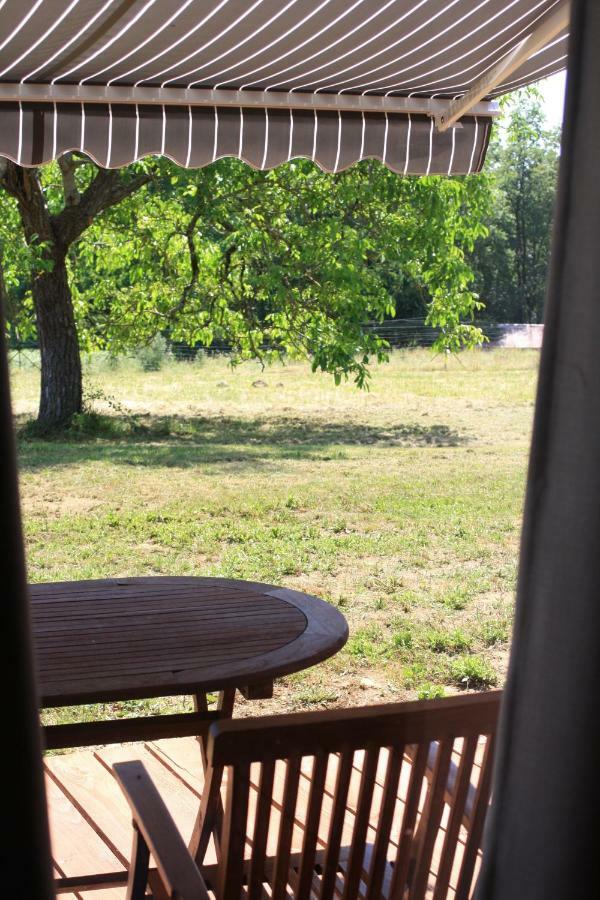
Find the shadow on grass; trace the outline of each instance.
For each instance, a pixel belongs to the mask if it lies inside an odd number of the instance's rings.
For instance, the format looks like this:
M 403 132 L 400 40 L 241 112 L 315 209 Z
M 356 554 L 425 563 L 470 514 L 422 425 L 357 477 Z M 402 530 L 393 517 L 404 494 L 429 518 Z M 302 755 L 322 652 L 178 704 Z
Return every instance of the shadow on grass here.
M 400 424 L 384 427 L 347 421 L 330 422 L 292 417 L 211 417 L 101 416 L 93 414 L 81 417 L 73 428 L 50 439 L 32 437 L 26 422 L 18 431 L 21 469 L 34 469 L 86 461 L 103 461 L 125 465 L 186 468 L 200 464 L 236 463 L 259 467 L 273 461 L 287 459 L 305 459 L 326 460 L 343 458 L 345 448 L 356 447 L 454 447 L 467 443 L 468 438 L 442 424 Z

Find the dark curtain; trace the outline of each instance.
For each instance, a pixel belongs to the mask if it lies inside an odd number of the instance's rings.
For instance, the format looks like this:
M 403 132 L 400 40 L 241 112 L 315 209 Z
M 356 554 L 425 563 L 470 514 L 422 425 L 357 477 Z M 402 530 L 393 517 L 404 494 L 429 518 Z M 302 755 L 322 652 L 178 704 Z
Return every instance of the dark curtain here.
M 600 896 L 597 861 L 600 844 L 600 731 L 597 719 L 600 707 L 600 174 L 600 0 L 576 0 L 573 5 L 566 113 L 545 332 L 522 539 L 516 621 L 508 685 L 505 697 L 492 813 L 488 825 L 478 900 L 581 900 Z
M 1 643 L 0 666 L 2 693 L 1 707 L 2 713 L 0 788 L 2 796 L 2 823 L 0 849 L 2 863 L 3 895 L 28 900 L 44 900 L 54 896 L 51 881 L 49 842 L 42 768 L 42 757 L 30 636 L 30 627 L 12 424 L 4 323 L 0 312 L 0 624 Z

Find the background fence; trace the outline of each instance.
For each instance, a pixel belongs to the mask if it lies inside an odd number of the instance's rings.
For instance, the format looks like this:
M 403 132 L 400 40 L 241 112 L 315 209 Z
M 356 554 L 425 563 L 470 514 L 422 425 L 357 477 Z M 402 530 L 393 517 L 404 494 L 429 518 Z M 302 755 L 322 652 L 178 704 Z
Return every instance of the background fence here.
M 371 325 L 372 330 L 387 341 L 394 348 L 425 347 L 432 346 L 440 334 L 440 329 L 427 326 L 422 318 L 389 320 Z M 484 322 L 477 322 L 491 346 L 498 346 L 516 348 L 540 348 L 543 336 L 543 325 L 519 324 L 503 324 Z
M 423 318 L 385 320 L 383 323 L 370 323 L 367 327 L 384 339 L 394 348 L 431 347 L 440 335 L 440 329 L 426 325 Z M 477 322 L 487 339 L 486 347 L 529 348 L 541 348 L 543 336 L 543 325 L 520 324 L 504 324 Z M 200 348 L 176 342 L 166 342 L 166 346 L 172 355 L 182 360 L 195 358 Z M 18 363 L 22 355 L 38 349 L 38 344 L 34 341 L 9 341 L 12 359 Z M 211 355 L 227 354 L 231 352 L 231 346 L 225 342 L 216 341 L 208 348 L 202 348 L 204 353 Z

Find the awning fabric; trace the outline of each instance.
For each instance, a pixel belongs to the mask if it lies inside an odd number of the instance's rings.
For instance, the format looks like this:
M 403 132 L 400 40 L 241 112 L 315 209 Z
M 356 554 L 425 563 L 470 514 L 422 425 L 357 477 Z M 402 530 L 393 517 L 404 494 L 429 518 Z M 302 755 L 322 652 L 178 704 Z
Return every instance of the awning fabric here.
M 69 102 L 29 102 L 2 92 L 0 106 L 0 153 L 23 165 L 39 165 L 69 150 L 82 150 L 103 166 L 120 166 L 149 154 L 166 154 L 182 166 L 202 166 L 222 156 L 238 156 L 257 168 L 268 169 L 294 157 L 309 157 L 327 171 L 338 171 L 363 158 L 376 157 L 396 172 L 458 174 L 479 171 L 484 160 L 492 120 L 486 115 L 465 116 L 458 127 L 439 133 L 430 115 L 389 108 L 390 101 L 447 100 L 461 96 L 513 48 L 561 0 L 287 0 L 31 0 L 0 0 L 0 87 L 72 88 L 72 100 L 89 87 L 124 88 L 187 89 L 194 97 L 205 91 L 240 91 L 242 99 L 261 93 L 343 98 L 346 106 L 356 101 L 357 110 L 275 108 L 161 103 Z M 495 95 L 561 69 L 566 55 L 564 35 L 558 35 L 491 92 Z M 367 99 L 386 98 L 386 109 L 365 112 L 357 107 Z

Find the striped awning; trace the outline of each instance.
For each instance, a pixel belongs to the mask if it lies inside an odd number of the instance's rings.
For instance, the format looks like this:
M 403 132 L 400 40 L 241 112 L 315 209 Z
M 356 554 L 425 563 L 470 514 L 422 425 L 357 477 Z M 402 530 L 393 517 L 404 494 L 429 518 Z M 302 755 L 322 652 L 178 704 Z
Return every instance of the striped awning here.
M 479 171 L 484 161 L 494 109 L 493 97 L 563 69 L 566 58 L 566 27 L 556 27 L 556 13 L 569 5 L 563 0 L 183 0 L 0 0 L 0 153 L 24 166 L 39 165 L 73 149 L 85 152 L 101 166 L 118 167 L 150 154 L 164 154 L 183 166 L 202 166 L 224 156 L 240 157 L 256 168 L 267 169 L 296 157 L 308 157 L 328 171 L 340 171 L 363 158 L 378 158 L 394 171 L 407 174 L 461 174 Z M 456 125 L 439 127 L 453 108 L 462 112 Z M 472 96 L 475 100 L 464 109 L 455 105 Z

